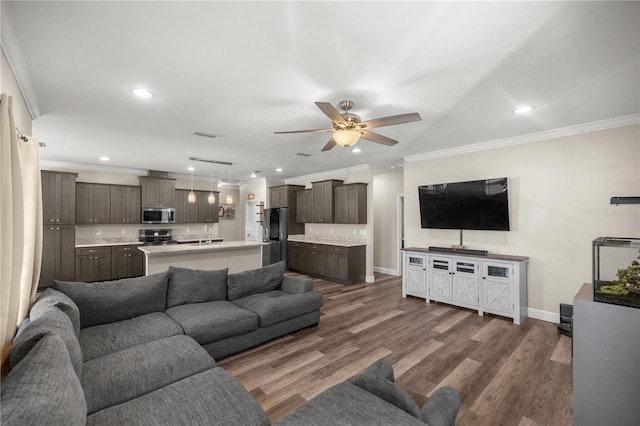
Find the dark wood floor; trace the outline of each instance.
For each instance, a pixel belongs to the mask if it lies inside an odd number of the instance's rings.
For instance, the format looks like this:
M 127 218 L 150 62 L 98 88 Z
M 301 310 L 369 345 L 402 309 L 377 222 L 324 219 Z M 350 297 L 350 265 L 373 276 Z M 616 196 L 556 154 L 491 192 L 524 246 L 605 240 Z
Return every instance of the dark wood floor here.
M 395 370 L 396 380 L 421 406 L 435 389 L 444 385 L 454 386 L 462 393 L 463 401 L 457 420 L 457 425 L 572 425 L 572 372 L 571 339 L 558 334 L 554 324 L 528 318 L 521 326 L 514 325 L 509 319 L 495 316 L 478 316 L 476 312 L 443 304 L 426 304 L 421 298 L 401 298 L 401 278 L 376 273 L 376 283 L 347 286 L 314 279 L 314 288 L 326 297 L 319 325 L 219 361 L 219 365 L 235 376 L 251 393 L 266 411 L 272 421 L 277 420 L 327 388 L 352 377 L 378 359 L 384 358 L 391 362 Z

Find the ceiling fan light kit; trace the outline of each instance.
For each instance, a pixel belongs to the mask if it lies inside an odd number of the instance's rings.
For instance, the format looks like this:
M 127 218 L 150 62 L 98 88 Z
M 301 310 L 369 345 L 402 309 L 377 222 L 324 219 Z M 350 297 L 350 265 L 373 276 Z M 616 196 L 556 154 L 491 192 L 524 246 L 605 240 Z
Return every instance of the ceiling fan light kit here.
M 344 100 L 339 103 L 339 107 L 344 111 L 341 113 L 329 103 L 325 102 L 315 102 L 316 106 L 332 121 L 332 128 L 324 129 L 273 132 L 276 134 L 293 133 L 322 132 L 332 132 L 332 137 L 325 145 L 321 151 L 327 151 L 331 149 L 336 145 L 347 147 L 354 145 L 361 138 L 388 146 L 392 146 L 398 143 L 398 141 L 376 133 L 370 132 L 368 129 L 406 123 L 421 120 L 419 113 L 411 113 L 385 117 L 370 120 L 362 122 L 359 116 L 348 111 L 353 107 L 353 102 L 349 100 Z

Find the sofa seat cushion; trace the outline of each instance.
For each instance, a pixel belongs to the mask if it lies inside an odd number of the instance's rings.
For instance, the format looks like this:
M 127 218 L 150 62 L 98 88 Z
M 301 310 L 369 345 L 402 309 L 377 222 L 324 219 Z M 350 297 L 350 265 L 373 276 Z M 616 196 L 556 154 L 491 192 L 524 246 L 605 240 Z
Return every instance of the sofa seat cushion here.
M 215 301 L 177 306 L 167 309 L 166 314 L 180 324 L 185 334 L 192 337 L 200 344 L 205 344 L 228 337 L 250 332 L 258 328 L 258 316 L 252 312 L 241 308 L 228 301 Z
M 167 298 L 167 308 L 180 305 L 186 304 L 206 302 L 220 300 L 226 300 L 227 296 L 227 284 L 228 268 L 217 270 L 199 270 L 170 266 L 168 272 L 169 276 Z
M 79 309 L 80 313 L 80 327 L 82 328 L 129 319 L 142 315 L 154 312 L 163 312 L 166 308 L 168 277 L 167 271 L 158 274 L 118 280 L 91 283 L 54 281 L 54 289 L 63 292 L 73 300 Z
M 184 334 L 181 326 L 168 316 L 163 313 L 153 313 L 126 320 L 81 329 L 79 339 L 83 357 L 85 362 L 101 356 L 134 346 L 176 335 Z
M 269 425 L 269 419 L 253 397 L 228 373 L 221 368 L 216 367 L 178 381 L 145 395 L 91 414 L 87 419 L 87 425 L 187 425 Z
M 5 425 L 85 425 L 87 409 L 84 394 L 80 382 L 73 369 L 66 346 L 60 337 L 54 334 L 47 334 L 42 337 L 22 361 L 3 379 L 1 389 L 1 411 L 0 424 Z
M 319 309 L 323 305 L 324 300 L 321 294 L 312 291 L 298 294 L 293 294 L 277 290 L 253 295 L 234 300 L 233 303 L 258 315 L 260 327 L 266 327 Z
M 186 335 L 180 335 L 154 341 L 122 350 L 88 361 L 84 365 L 84 373 L 82 383 L 86 398 L 88 414 L 121 403 L 148 393 L 167 385 L 216 366 L 215 361 L 196 341 Z
M 425 425 L 423 422 L 391 404 L 359 387 L 347 382 L 343 382 L 326 390 L 298 408 L 293 412 L 274 424 L 282 426 L 304 425 L 308 426 L 351 425 L 355 424 L 387 426 L 392 425 Z
M 54 305 L 40 312 L 37 318 L 32 320 L 17 336 L 9 353 L 9 358 L 12 366 L 16 366 L 33 348 L 46 334 L 54 334 L 58 336 L 65 342 L 72 365 L 79 379 L 82 377 L 83 369 L 83 355 L 79 341 L 75 333 L 74 327 L 68 315 L 63 312 Z

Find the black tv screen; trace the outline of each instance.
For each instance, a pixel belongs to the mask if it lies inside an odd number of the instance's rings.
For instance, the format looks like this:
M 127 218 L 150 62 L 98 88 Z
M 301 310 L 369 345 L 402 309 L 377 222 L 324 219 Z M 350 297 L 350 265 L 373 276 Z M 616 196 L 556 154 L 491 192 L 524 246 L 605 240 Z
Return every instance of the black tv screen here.
M 509 220 L 507 178 L 501 178 L 418 186 L 421 223 L 422 228 L 438 229 L 510 231 Z

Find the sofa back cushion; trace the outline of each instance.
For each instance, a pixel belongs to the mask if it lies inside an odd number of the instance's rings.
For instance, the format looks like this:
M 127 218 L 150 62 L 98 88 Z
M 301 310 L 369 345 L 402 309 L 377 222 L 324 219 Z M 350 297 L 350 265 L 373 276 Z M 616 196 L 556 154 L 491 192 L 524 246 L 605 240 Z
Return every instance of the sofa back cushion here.
M 79 337 L 80 322 L 78 306 L 65 294 L 52 288 L 47 288 L 46 290 L 38 294 L 35 302 L 30 312 L 30 316 L 31 320 L 35 320 L 51 307 L 55 306 L 67 315 L 70 319 L 77 337 Z
M 232 301 L 239 298 L 255 294 L 268 292 L 277 289 L 283 281 L 285 268 L 285 261 L 280 262 L 256 269 L 228 275 L 228 300 Z
M 17 364 L 2 382 L 1 405 L 2 406 L 0 424 L 9 425 L 86 425 L 87 407 L 84 392 L 71 364 L 67 349 L 61 338 L 54 334 L 47 334 L 41 338 L 21 362 Z
M 65 343 L 72 366 L 78 378 L 82 377 L 83 358 L 79 340 L 75 333 L 73 325 L 68 316 L 55 306 L 51 306 L 46 310 L 42 311 L 39 316 L 31 321 L 17 336 L 9 353 L 10 364 L 14 367 L 23 361 L 39 342 L 46 336 L 50 334 L 55 334 Z
M 228 268 L 220 270 L 199 270 L 169 266 L 168 276 L 167 308 L 180 305 L 186 304 L 226 300 L 227 294 L 227 284 Z
M 119 321 L 154 312 L 164 312 L 166 308 L 166 300 L 168 277 L 167 271 L 147 276 L 110 281 L 89 283 L 54 281 L 54 289 L 61 291 L 71 298 L 79 308 L 80 314 L 80 324 L 82 328 Z

